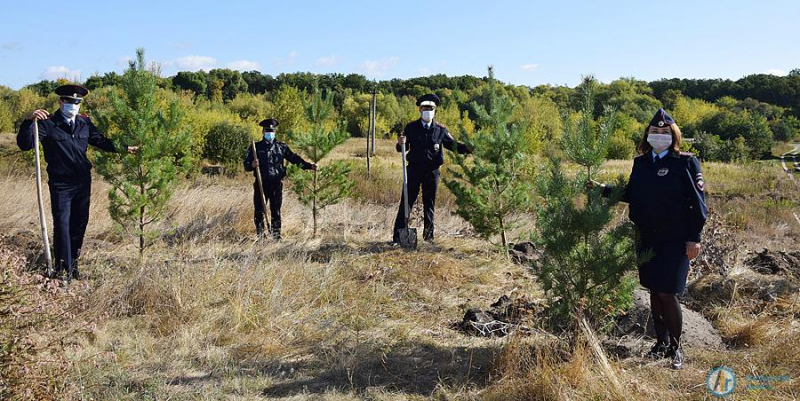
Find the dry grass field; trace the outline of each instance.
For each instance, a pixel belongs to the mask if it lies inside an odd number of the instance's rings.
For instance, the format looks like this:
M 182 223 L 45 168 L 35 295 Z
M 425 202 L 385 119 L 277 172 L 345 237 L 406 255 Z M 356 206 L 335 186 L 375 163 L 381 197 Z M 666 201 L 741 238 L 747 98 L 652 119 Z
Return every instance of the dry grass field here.
M 713 223 L 706 228 L 707 250 L 722 255 L 691 274 L 699 291 L 692 306 L 708 318 L 726 342 L 723 350 L 687 348 L 687 367 L 681 371 L 670 371 L 666 361 L 648 361 L 637 355 L 622 358 L 593 348 L 590 339 L 580 344 L 573 354 L 566 353 L 564 340 L 542 329 L 542 322 L 530 321 L 531 334 L 492 338 L 472 337 L 451 328 L 469 308 L 485 308 L 503 295 L 543 298 L 535 276 L 511 260 L 493 244 L 476 237 L 467 224 L 455 214 L 452 195 L 441 184 L 437 204 L 437 241 L 421 244 L 418 251 L 404 251 L 388 244 L 400 190 L 400 163 L 391 141 L 382 141 L 368 180 L 363 167 L 357 167 L 354 197 L 323 211 L 319 238 L 312 238 L 311 215 L 285 187 L 283 242 L 254 242 L 250 177 L 202 177 L 181 183 L 171 202 L 171 217 L 162 223 L 164 232 L 139 263 L 134 239 L 115 227 L 107 212 L 107 184 L 95 177 L 90 219 L 82 265 L 85 278 L 68 287 L 46 282 L 30 270 L 40 245 L 33 171 L 12 152 L 0 159 L 0 359 L 0 398 L 74 400 L 289 399 L 294 400 L 517 399 L 713 399 L 704 383 L 710 368 L 723 365 L 738 373 L 741 381 L 730 399 L 800 399 L 800 295 L 788 291 L 764 301 L 743 278 L 749 250 L 797 251 L 800 240 L 800 191 L 776 164 L 767 162 L 744 165 L 704 164 Z M 363 163 L 364 142 L 355 138 L 331 155 Z M 746 375 L 786 377 L 764 389 L 747 388 Z M 601 177 L 606 179 L 629 172 L 631 161 L 609 161 Z M 535 221 L 524 214 L 512 236 L 524 240 Z M 412 226 L 421 227 L 420 210 L 416 210 Z M 14 144 L 4 134 L 0 146 Z

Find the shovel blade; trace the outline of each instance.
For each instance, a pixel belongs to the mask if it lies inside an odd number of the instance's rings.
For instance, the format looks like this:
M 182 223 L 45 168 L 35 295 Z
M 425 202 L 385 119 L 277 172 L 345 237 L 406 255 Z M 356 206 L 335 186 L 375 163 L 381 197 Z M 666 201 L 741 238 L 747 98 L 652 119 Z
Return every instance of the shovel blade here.
M 397 235 L 398 241 L 401 247 L 407 249 L 417 249 L 417 228 L 402 228 L 397 230 Z

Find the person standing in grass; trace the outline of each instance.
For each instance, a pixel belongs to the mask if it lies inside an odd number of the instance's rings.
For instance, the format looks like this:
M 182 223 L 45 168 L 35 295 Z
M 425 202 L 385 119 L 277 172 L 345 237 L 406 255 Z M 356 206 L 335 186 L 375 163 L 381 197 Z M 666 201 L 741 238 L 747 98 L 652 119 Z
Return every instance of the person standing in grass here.
M 684 353 L 681 346 L 682 314 L 678 296 L 684 292 L 691 260 L 701 253 L 701 233 L 707 217 L 708 211 L 704 196 L 704 180 L 698 159 L 691 154 L 679 152 L 682 136 L 678 126 L 665 110 L 659 108 L 646 129 L 639 147 L 640 155 L 635 158 L 629 180 L 624 189 L 622 201 L 629 203 L 629 216 L 637 229 L 637 251 L 645 261 L 638 268 L 641 284 L 650 290 L 651 308 L 657 339 L 647 356 L 654 358 L 671 358 L 673 369 L 683 369 Z M 612 187 L 591 181 L 586 184 L 587 188 L 602 187 L 604 197 L 610 195 Z
M 58 101 L 59 109 L 52 114 L 42 109 L 35 110 L 28 114 L 20 127 L 17 137 L 18 147 L 24 151 L 32 149 L 34 145 L 34 124 L 38 125 L 40 142 L 44 152 L 47 165 L 48 180 L 54 229 L 54 252 L 55 258 L 54 275 L 59 278 L 63 273 L 71 274 L 72 278 L 79 278 L 78 262 L 88 222 L 91 190 L 91 172 L 92 165 L 87 156 L 87 147 L 91 145 L 108 152 L 122 152 L 137 153 L 138 146 L 118 146 L 99 132 L 87 115 L 78 113 L 84 97 L 88 95 L 89 90 L 79 85 L 62 85 L 55 89 L 55 93 L 60 96 Z
M 253 171 L 254 178 L 256 176 L 255 169 L 259 168 L 263 185 L 264 195 L 269 204 L 271 219 L 271 235 L 277 240 L 281 239 L 282 180 L 286 175 L 286 168 L 284 164 L 284 159 L 305 169 L 317 170 L 317 165 L 307 162 L 301 157 L 291 151 L 287 144 L 276 140 L 276 132 L 279 122 L 275 119 L 269 118 L 258 123 L 262 128 L 263 140 L 256 142 L 257 155 L 253 154 L 252 146 L 248 148 L 247 154 L 244 160 L 244 167 L 246 171 Z M 255 210 L 254 221 L 258 237 L 262 238 L 264 234 L 264 215 L 265 211 L 261 199 L 257 178 L 253 183 L 254 191 L 253 201 Z
M 431 242 L 434 238 L 434 216 L 435 200 L 440 174 L 439 167 L 444 164 L 443 148 L 460 153 L 467 154 L 472 152 L 463 144 L 456 142 L 445 126 L 434 119 L 436 109 L 441 101 L 436 94 L 426 94 L 417 99 L 417 104 L 420 112 L 421 118 L 406 125 L 396 144 L 396 150 L 401 153 L 404 145 L 407 152 L 408 194 L 408 206 L 412 209 L 421 188 L 424 213 L 424 223 L 423 240 Z M 398 243 L 397 232 L 406 227 L 404 201 L 401 196 L 400 204 L 394 225 L 393 243 Z

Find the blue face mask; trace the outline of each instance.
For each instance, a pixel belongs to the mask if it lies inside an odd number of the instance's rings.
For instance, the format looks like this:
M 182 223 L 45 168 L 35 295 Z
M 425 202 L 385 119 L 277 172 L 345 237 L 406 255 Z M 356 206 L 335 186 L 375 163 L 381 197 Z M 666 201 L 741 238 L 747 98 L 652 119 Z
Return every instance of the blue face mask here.
M 75 117 L 78 113 L 80 108 L 80 104 L 63 103 L 61 109 L 62 113 L 68 118 L 71 119 Z
M 265 131 L 263 136 L 266 141 L 270 142 L 274 140 L 275 138 L 275 132 L 267 131 Z

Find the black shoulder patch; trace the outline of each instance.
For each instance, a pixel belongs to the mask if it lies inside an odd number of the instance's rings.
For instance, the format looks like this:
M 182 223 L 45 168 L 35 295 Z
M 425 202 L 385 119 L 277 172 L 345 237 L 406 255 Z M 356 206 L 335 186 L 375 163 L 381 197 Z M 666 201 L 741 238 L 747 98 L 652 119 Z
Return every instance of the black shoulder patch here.
M 435 121 L 435 124 L 441 128 L 447 129 L 447 127 L 441 123 L 437 121 Z

